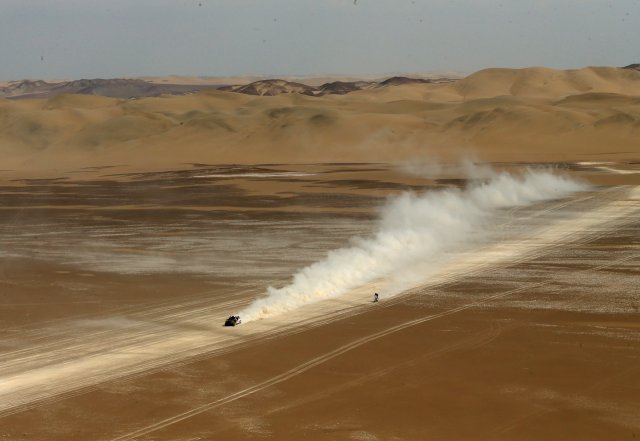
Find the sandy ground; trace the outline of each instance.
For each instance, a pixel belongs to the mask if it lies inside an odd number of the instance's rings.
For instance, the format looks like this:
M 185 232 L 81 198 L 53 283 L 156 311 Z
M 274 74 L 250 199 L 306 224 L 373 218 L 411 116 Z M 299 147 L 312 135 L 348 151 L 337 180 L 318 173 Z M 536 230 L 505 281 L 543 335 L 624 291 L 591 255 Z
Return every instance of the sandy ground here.
M 453 255 L 422 285 L 373 305 L 370 295 L 383 281 L 359 289 L 342 298 L 312 305 L 290 314 L 232 328 L 221 328 L 222 320 L 261 294 L 267 285 L 283 285 L 297 269 L 322 257 L 326 251 L 344 246 L 351 237 L 373 232 L 378 211 L 388 196 L 402 191 L 463 185 L 460 175 L 428 179 L 408 175 L 396 166 L 383 163 L 239 166 L 202 165 L 160 172 L 130 173 L 118 168 L 72 170 L 53 179 L 25 179 L 3 183 L 0 210 L 1 313 L 0 364 L 0 439 L 254 439 L 447 440 L 632 439 L 640 436 L 640 381 L 640 329 L 638 325 L 640 256 L 640 168 L 633 160 L 623 163 L 607 158 L 556 165 L 596 186 L 565 199 L 505 211 L 495 229 L 495 240 Z M 521 164 L 494 164 L 499 168 L 519 168 Z

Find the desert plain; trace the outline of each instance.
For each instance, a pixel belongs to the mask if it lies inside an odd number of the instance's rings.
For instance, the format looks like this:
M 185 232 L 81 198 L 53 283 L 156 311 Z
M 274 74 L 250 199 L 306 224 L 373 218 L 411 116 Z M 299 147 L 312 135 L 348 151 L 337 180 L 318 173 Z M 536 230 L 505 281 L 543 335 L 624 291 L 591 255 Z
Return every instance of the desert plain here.
M 640 71 L 604 67 L 564 71 L 540 68 L 484 70 L 455 81 L 401 84 L 318 96 L 292 93 L 264 96 L 216 90 L 134 99 L 68 94 L 39 99 L 0 99 L 0 330 L 0 439 L 63 440 L 331 439 L 346 440 L 625 440 L 640 438 Z M 287 287 L 293 275 L 336 250 L 357 246 L 359 238 L 375 237 L 391 201 L 403 194 L 459 194 L 492 180 L 493 174 L 522 175 L 528 167 L 579 183 L 579 190 L 494 210 L 489 220 L 463 244 L 428 256 L 403 281 L 404 271 L 390 272 L 335 296 L 230 328 L 221 326 L 227 316 L 244 310 L 271 287 Z

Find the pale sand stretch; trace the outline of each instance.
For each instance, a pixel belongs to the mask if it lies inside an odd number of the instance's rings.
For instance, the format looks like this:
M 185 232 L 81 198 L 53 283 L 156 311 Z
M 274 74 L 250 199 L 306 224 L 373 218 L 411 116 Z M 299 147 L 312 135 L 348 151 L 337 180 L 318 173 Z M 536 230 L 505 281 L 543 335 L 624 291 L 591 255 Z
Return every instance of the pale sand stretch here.
M 221 320 L 250 302 L 259 293 L 247 292 L 240 299 L 221 304 L 203 300 L 133 313 L 124 319 L 105 317 L 104 329 L 93 329 L 86 323 L 78 322 L 49 329 L 51 338 L 40 344 L 16 351 L 3 353 L 0 368 L 0 413 L 5 416 L 45 400 L 58 400 L 104 381 L 139 374 L 175 361 L 200 354 L 220 353 L 259 341 L 325 324 L 348 315 L 368 310 L 372 292 L 384 286 L 385 280 L 356 290 L 338 299 L 321 302 L 282 316 L 276 316 L 233 329 L 220 328 Z M 482 271 L 489 267 L 528 259 L 544 253 L 551 247 L 559 247 L 571 242 L 590 240 L 637 216 L 640 211 L 640 187 L 616 187 L 611 189 L 578 194 L 567 200 L 538 205 L 533 209 L 511 211 L 503 226 L 503 241 L 456 256 L 427 278 L 423 286 L 433 286 Z M 269 381 L 281 381 L 348 350 L 350 345 L 308 362 Z M 261 389 L 258 385 L 202 408 L 203 410 Z M 448 315 L 483 302 L 477 299 L 470 303 L 438 315 Z M 526 231 L 511 229 L 514 224 L 527 226 Z M 484 301 L 496 297 L 490 295 Z M 157 323 L 171 323 L 162 326 Z

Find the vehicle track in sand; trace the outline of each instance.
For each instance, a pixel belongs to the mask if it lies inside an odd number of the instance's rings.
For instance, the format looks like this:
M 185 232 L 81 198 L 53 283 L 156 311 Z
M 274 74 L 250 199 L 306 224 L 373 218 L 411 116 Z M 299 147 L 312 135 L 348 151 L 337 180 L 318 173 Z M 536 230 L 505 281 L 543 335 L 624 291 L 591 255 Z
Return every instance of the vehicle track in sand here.
M 491 431 L 492 435 L 497 436 L 506 434 L 534 419 L 541 417 L 556 410 L 556 406 L 548 405 L 527 413 L 519 417 L 514 418 L 499 425 Z M 630 367 L 611 375 L 607 376 L 596 382 L 585 387 L 583 391 L 585 393 L 592 393 L 604 389 L 616 380 L 626 377 L 630 377 L 638 371 L 640 370 L 640 367 L 636 366 L 630 366 Z
M 222 398 L 192 409 L 143 428 L 111 439 L 111 441 L 121 441 L 132 440 L 140 436 L 146 435 L 192 417 L 264 390 L 297 376 L 346 353 L 379 339 L 417 325 L 452 315 L 463 311 L 482 306 L 494 300 L 504 298 L 514 294 L 551 284 L 554 280 L 550 280 L 510 290 L 500 293 L 484 297 L 477 301 L 472 302 L 434 314 L 429 315 L 400 324 L 355 340 L 307 361 L 265 381 Z M 576 271 L 575 274 L 597 271 L 619 264 L 623 262 L 640 258 L 640 253 L 622 258 L 588 269 Z M 461 343 L 456 343 L 448 350 L 453 350 L 455 346 Z
M 56 340 L 50 342 L 51 334 L 41 334 L 42 342 L 27 348 L 0 354 L 0 417 L 83 393 L 99 384 L 112 380 L 127 380 L 142 374 L 169 368 L 178 364 L 212 357 L 266 340 L 324 325 L 351 315 L 368 311 L 373 306 L 362 301 L 370 295 L 366 288 L 349 298 L 339 299 L 309 308 L 313 312 L 294 315 L 291 323 L 285 324 L 279 320 L 238 328 L 233 334 L 211 322 L 250 302 L 256 293 L 248 290 L 246 297 L 222 303 L 211 300 L 196 300 L 178 304 L 167 302 L 162 307 L 130 309 L 127 318 L 134 322 L 117 329 L 91 329 L 85 327 L 79 336 L 77 326 L 65 327 L 56 334 Z M 621 210 L 618 201 L 624 199 L 629 188 L 614 187 L 565 200 L 523 210 L 508 213 L 503 229 L 531 218 L 547 222 L 546 226 L 514 239 L 515 248 L 495 260 L 463 257 L 458 269 L 436 277 L 427 286 L 432 287 L 455 282 L 461 278 L 485 270 L 488 264 L 512 264 L 535 257 L 570 241 L 589 241 L 603 234 L 617 222 L 625 222 L 626 215 L 639 209 Z M 283 381 L 354 348 L 373 340 L 357 340 L 346 347 L 340 348 L 323 358 L 315 359 L 271 379 L 265 387 Z M 575 212 L 597 214 L 590 224 L 578 225 L 561 211 L 573 207 Z M 387 299 L 375 307 L 389 307 L 408 298 L 403 295 Z M 507 244 L 480 246 L 481 253 L 496 247 L 508 248 Z M 459 311 L 457 307 L 444 312 L 442 317 Z M 460 307 L 467 309 L 477 305 L 475 301 Z M 426 321 L 441 317 L 437 314 L 420 320 Z M 407 290 L 408 296 L 424 289 Z M 540 219 L 552 213 L 555 219 Z M 527 242 L 526 252 L 522 252 L 522 242 Z M 372 339 L 381 338 L 385 334 L 374 334 Z M 250 388 L 241 393 L 258 391 Z M 93 317 L 98 320 L 112 317 Z M 222 406 L 227 397 L 219 400 Z M 589 227 L 598 226 L 601 230 Z

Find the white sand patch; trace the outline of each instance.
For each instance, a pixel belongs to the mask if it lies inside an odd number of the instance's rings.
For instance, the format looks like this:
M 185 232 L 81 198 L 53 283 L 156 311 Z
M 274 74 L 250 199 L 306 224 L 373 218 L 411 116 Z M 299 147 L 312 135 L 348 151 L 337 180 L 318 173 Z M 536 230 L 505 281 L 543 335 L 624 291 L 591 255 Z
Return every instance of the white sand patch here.
M 617 174 L 640 174 L 640 170 L 637 170 L 625 168 L 613 167 L 613 165 L 620 165 L 614 162 L 607 161 L 605 162 L 578 162 L 577 164 L 579 165 L 592 167 L 592 168 L 606 173 Z
M 257 173 L 238 173 L 218 174 L 196 175 L 192 178 L 269 178 L 292 177 L 298 177 L 313 176 L 318 174 L 316 173 L 292 172 L 273 172 Z
M 605 166 L 598 166 L 597 169 L 602 171 L 614 174 L 621 174 L 625 175 L 630 174 L 640 174 L 640 170 L 635 170 L 621 169 Z

